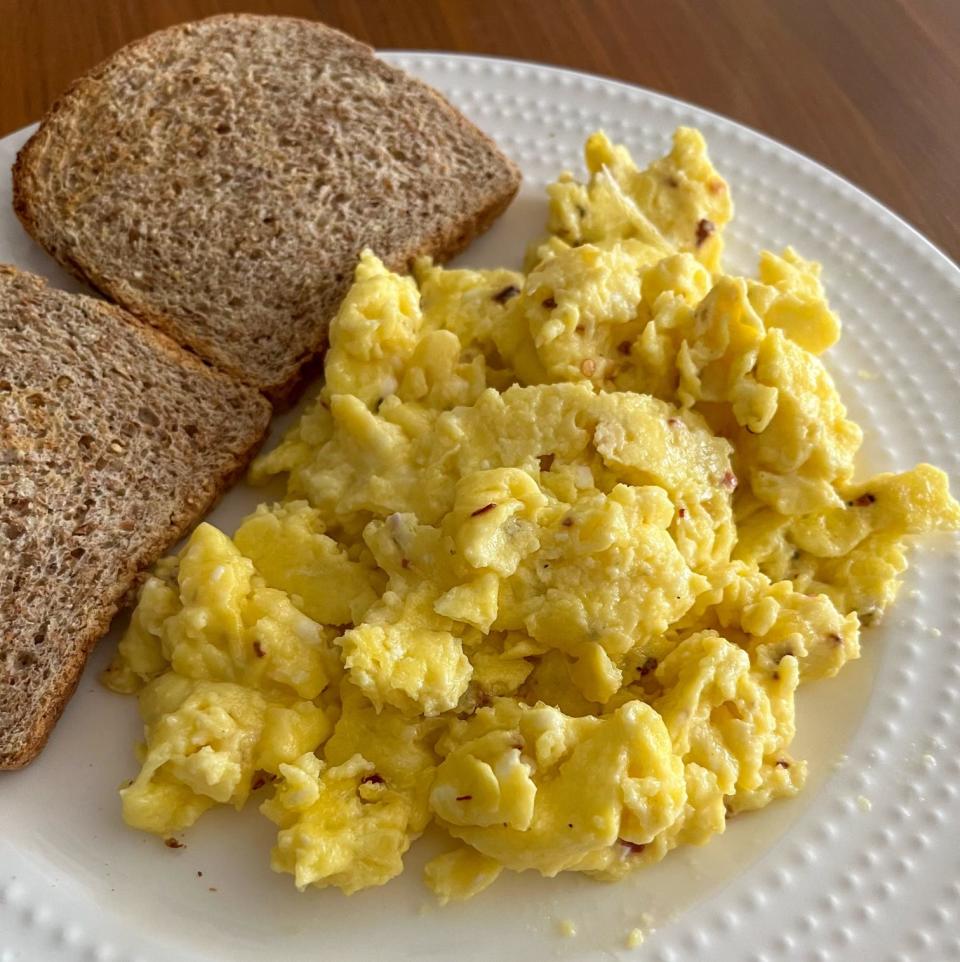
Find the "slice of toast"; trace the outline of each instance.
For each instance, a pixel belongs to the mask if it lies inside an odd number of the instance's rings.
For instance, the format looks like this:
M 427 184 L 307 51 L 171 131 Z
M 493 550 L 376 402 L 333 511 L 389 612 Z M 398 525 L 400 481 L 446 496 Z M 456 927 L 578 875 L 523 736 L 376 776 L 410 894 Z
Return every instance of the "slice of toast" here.
M 249 461 L 265 434 L 271 407 L 259 392 L 209 367 L 158 332 L 117 308 L 94 298 L 56 291 L 34 276 L 0 264 L 0 769 L 19 768 L 38 754 L 77 683 L 87 657 L 142 572 L 204 514 Z
M 68 269 L 121 305 L 221 368 L 283 403 L 296 391 L 306 364 L 323 350 L 328 323 L 350 282 L 358 253 L 368 245 L 393 269 L 402 269 L 418 254 L 445 260 L 462 249 L 503 211 L 519 188 L 519 172 L 489 139 L 429 87 L 378 59 L 369 47 L 319 23 L 283 17 L 227 15 L 169 28 L 129 45 L 73 84 L 58 100 L 20 154 L 14 172 L 14 208 L 28 231 Z

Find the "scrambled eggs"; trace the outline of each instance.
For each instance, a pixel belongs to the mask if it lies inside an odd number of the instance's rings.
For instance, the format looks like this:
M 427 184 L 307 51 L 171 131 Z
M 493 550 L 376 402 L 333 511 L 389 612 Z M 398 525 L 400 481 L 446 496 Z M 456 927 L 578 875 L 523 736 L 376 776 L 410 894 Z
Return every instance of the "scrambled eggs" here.
M 304 886 L 336 886 L 347 893 L 384 883 L 402 872 L 404 852 L 432 820 L 457 843 L 426 868 L 426 880 L 442 900 L 467 898 L 492 883 L 502 870 L 576 871 L 611 880 L 724 830 L 727 817 L 799 791 L 806 765 L 790 755 L 797 684 L 833 675 L 859 652 L 861 627 L 877 620 L 895 597 L 907 536 L 960 525 L 944 474 L 931 466 L 854 481 L 854 460 L 861 438 L 818 356 L 837 340 L 841 326 L 825 300 L 817 266 L 789 250 L 761 255 L 757 279 L 729 276 L 720 267 L 723 228 L 733 213 L 729 193 L 695 130 L 679 129 L 671 153 L 644 171 L 601 133 L 586 142 L 587 183 L 563 175 L 550 189 L 549 237 L 530 251 L 526 273 L 443 269 L 423 261 L 412 276 L 393 275 L 368 251 L 330 332 L 324 389 L 283 442 L 254 463 L 254 482 L 286 474 L 287 497 L 248 516 L 232 539 L 205 524 L 149 578 L 106 681 L 115 690 L 138 693 L 146 730 L 139 775 L 121 793 L 127 823 L 162 835 L 185 829 L 213 804 L 243 805 L 258 792 L 261 812 L 279 827 L 272 865 Z

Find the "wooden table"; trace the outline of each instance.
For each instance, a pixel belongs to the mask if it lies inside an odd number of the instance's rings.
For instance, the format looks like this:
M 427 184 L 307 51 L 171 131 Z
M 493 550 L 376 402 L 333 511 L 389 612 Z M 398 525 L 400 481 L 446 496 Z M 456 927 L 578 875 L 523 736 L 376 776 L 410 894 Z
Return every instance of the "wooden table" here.
M 960 260 L 960 193 L 955 184 L 960 155 L 960 0 L 435 0 L 138 0 L 0 0 L 0 136 L 39 118 L 61 89 L 73 78 L 129 40 L 166 25 L 219 12 L 243 10 L 317 17 L 379 47 L 475 52 L 540 61 L 611 76 L 677 96 L 753 126 L 829 165 L 894 209 L 954 258 Z

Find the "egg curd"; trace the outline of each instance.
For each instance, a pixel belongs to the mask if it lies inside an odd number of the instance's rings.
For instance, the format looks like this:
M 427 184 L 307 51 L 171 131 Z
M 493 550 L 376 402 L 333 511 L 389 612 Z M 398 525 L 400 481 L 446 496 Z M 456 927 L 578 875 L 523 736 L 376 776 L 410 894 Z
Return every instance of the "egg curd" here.
M 177 557 L 162 560 L 148 580 L 105 682 L 116 691 L 137 692 L 146 730 L 139 775 L 121 791 L 124 818 L 132 827 L 165 835 L 183 830 L 214 804 L 242 807 L 252 795 L 279 831 L 271 862 L 302 888 L 335 886 L 347 893 L 384 883 L 402 872 L 404 852 L 432 821 L 455 843 L 426 868 L 426 881 L 442 901 L 469 897 L 491 884 L 502 870 L 573 871 L 615 880 L 682 845 L 706 843 L 734 815 L 800 791 L 807 767 L 790 754 L 797 685 L 831 676 L 859 653 L 861 628 L 878 620 L 896 595 L 909 536 L 960 525 L 944 473 L 927 465 L 857 481 L 853 463 L 861 438 L 819 356 L 839 339 L 840 323 L 826 301 L 817 266 L 792 251 L 761 253 L 757 279 L 727 275 L 720 266 L 723 229 L 733 213 L 728 187 L 711 165 L 700 133 L 680 128 L 668 155 L 643 171 L 600 132 L 586 141 L 587 183 L 566 174 L 549 187 L 549 237 L 530 251 L 526 272 L 449 270 L 421 261 L 412 276 L 393 274 L 369 251 L 330 330 L 324 389 L 280 445 L 255 461 L 253 481 L 286 475 L 286 497 L 248 516 L 232 538 L 204 523 Z

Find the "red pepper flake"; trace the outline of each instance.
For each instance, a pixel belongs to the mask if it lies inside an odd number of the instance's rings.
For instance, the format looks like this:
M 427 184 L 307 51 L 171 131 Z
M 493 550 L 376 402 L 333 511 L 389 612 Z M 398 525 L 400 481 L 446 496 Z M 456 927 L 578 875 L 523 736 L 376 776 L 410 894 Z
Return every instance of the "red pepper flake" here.
M 469 794 L 464 794 L 466 795 L 461 795 L 456 797 L 456 801 L 463 801 L 472 800 L 473 796 Z
M 520 293 L 520 289 L 514 285 L 508 285 L 493 295 L 493 300 L 500 304 L 504 304 L 511 299 Z
M 668 426 L 673 427 L 677 427 L 682 423 L 679 418 L 675 417 L 669 417 L 666 422 Z
M 698 221 L 696 232 L 696 243 L 698 247 L 702 246 L 710 236 L 714 234 L 716 230 L 715 224 L 708 219 L 703 218 Z
M 826 636 L 826 640 L 835 647 L 842 645 L 842 639 L 840 635 L 836 633 L 830 633 Z
M 550 296 L 542 301 L 542 306 L 548 310 L 552 310 L 557 307 L 557 303 L 554 297 Z
M 629 340 L 625 340 L 619 343 L 617 348 L 618 352 L 625 355 L 629 355 L 631 351 L 632 344 Z
M 707 182 L 707 187 L 709 192 L 714 195 L 722 192 L 725 188 L 724 182 L 718 178 L 713 178 Z
M 776 766 L 781 768 L 786 769 L 790 768 L 790 762 L 784 759 L 780 759 L 775 762 Z
M 679 507 L 678 510 L 678 517 L 682 519 L 685 518 L 686 514 L 686 509 L 683 507 Z
M 871 493 L 867 492 L 857 498 L 853 502 L 853 506 L 862 507 L 869 506 L 876 502 L 876 496 Z
M 585 377 L 592 377 L 596 370 L 596 361 L 588 357 L 588 359 L 583 360 L 580 366 L 581 371 Z
M 561 522 L 564 527 L 571 527 L 574 523 L 573 517 L 567 516 Z
M 180 849 L 186 847 L 184 843 L 173 837 L 169 837 L 164 839 L 164 843 L 166 847 L 173 849 Z
M 677 178 L 671 175 L 666 178 L 666 183 L 669 187 L 673 188 L 677 188 L 679 186 L 679 182 Z
M 658 665 L 658 660 L 653 657 L 648 657 L 639 668 L 639 676 L 644 677 L 657 669 Z
M 646 844 L 634 843 L 621 838 L 619 842 L 632 853 L 638 854 L 644 852 Z
M 405 558 L 401 558 L 401 567 L 404 569 L 409 569 L 411 563 L 409 559 Z
M 496 503 L 491 502 L 473 511 L 470 516 L 474 517 L 482 515 L 492 510 L 496 507 Z
M 361 784 L 384 784 L 384 778 L 377 773 L 372 773 L 361 778 Z
M 738 485 L 738 480 L 731 470 L 726 471 L 721 480 L 721 485 L 731 491 L 735 490 Z
M 265 651 L 260 641 L 255 639 L 252 646 L 256 657 L 261 658 L 265 657 Z
M 581 334 L 585 332 L 585 326 L 582 324 L 578 324 L 575 329 L 575 333 Z
M 778 671 L 773 671 L 772 676 L 773 680 L 777 681 L 780 679 L 780 675 Z
M 573 829 L 573 823 L 567 823 L 567 827 L 571 829 Z
M 266 784 L 271 783 L 276 780 L 277 776 L 273 773 L 261 770 L 258 770 L 254 775 L 251 784 L 251 790 L 255 791 L 262 787 Z
M 538 459 L 541 472 L 547 472 L 551 470 L 555 460 L 555 454 L 551 453 L 547 453 L 539 456 Z

